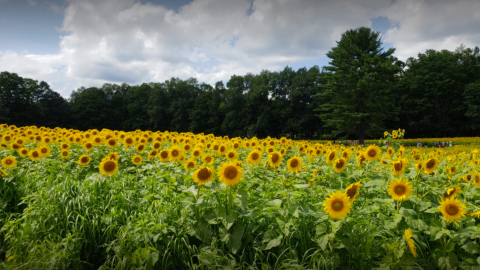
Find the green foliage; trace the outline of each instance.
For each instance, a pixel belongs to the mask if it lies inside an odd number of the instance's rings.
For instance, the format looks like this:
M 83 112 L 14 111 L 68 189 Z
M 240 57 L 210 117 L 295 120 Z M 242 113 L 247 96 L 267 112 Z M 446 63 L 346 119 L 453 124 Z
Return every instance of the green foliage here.
M 331 59 L 330 66 L 325 67 L 324 79 L 328 82 L 322 86 L 324 92 L 319 96 L 325 100 L 320 107 L 321 111 L 319 115 L 326 126 L 333 128 L 333 133 L 335 137 L 341 134 L 356 134 L 363 145 L 366 134 L 372 136 L 384 130 L 384 121 L 395 118 L 394 100 L 392 98 L 391 89 L 401 70 L 401 63 L 393 55 L 395 49 L 392 48 L 382 52 L 382 43 L 378 32 L 375 32 L 368 28 L 362 27 L 354 30 L 349 30 L 343 34 L 336 47 L 332 48 L 326 55 Z

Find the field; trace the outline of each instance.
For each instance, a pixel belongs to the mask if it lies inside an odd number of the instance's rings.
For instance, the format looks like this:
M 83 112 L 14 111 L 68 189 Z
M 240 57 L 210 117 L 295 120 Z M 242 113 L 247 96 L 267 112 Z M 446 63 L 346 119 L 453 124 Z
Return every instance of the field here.
M 386 132 L 384 139 L 365 146 L 341 146 L 323 142 L 292 141 L 285 138 L 249 139 L 218 137 L 211 135 L 172 132 L 89 130 L 85 132 L 58 128 L 17 127 L 4 124 L 0 126 L 0 266 L 7 269 L 311 269 L 480 269 L 480 263 L 480 195 L 480 184 L 478 138 L 457 138 L 452 148 L 432 148 L 400 147 L 403 131 Z

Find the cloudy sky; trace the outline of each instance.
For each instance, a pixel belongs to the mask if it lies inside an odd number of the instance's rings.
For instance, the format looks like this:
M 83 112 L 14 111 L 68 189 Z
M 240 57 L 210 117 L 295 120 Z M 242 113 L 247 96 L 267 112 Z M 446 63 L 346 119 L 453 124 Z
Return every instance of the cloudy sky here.
M 48 82 L 54 90 L 66 97 L 74 90 L 81 86 L 100 86 L 106 82 L 136 84 L 153 81 L 162 82 L 173 77 L 184 79 L 191 77 L 213 85 L 217 81 L 227 81 L 233 75 L 257 74 L 263 69 L 278 71 L 288 65 L 295 69 L 317 65 L 321 67 L 327 65 L 329 60 L 325 55 L 346 30 L 366 26 L 382 33 L 384 47 L 396 47 L 396 56 L 402 60 L 429 49 L 444 50 L 453 50 L 461 44 L 469 47 L 480 46 L 480 0 L 307 0 L 0 0 L 0 71 L 16 72 L 20 76 Z

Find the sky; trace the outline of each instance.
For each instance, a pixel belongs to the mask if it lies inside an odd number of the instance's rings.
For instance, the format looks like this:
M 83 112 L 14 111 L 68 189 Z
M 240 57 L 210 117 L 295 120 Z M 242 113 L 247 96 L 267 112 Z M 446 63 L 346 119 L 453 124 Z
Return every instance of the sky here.
M 296 70 L 303 67 L 310 68 L 315 65 L 322 67 L 328 65 L 329 59 L 326 54 L 347 30 L 365 26 L 381 33 L 384 48 L 395 48 L 395 56 L 404 61 L 409 57 L 415 57 L 428 49 L 441 50 L 454 50 L 462 44 L 467 47 L 480 46 L 480 0 L 240 0 L 0 0 L 0 71 L 16 72 L 19 76 L 47 82 L 56 91 L 66 98 L 79 87 L 100 87 L 105 83 L 126 83 L 133 85 L 149 82 L 162 82 L 173 77 L 182 79 L 195 78 L 199 81 L 213 85 L 218 81 L 227 82 L 232 75 L 259 74 L 262 70 L 279 71 L 288 66 Z

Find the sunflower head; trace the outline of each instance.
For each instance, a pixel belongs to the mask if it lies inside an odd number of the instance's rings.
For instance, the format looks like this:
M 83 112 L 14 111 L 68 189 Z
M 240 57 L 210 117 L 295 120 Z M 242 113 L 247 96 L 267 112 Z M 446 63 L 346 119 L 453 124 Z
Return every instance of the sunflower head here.
M 359 191 L 362 184 L 361 184 L 360 181 L 357 182 L 350 185 L 345 189 L 345 193 L 348 198 L 352 203 L 359 194 Z
M 194 172 L 193 176 L 194 182 L 198 183 L 198 185 L 204 185 L 214 179 L 214 172 L 213 168 L 208 167 L 204 166 L 202 166 Z
M 87 155 L 83 155 L 81 156 L 80 156 L 78 160 L 78 164 L 84 166 L 89 164 L 91 160 L 91 158 Z
M 227 163 L 223 163 L 219 170 L 217 174 L 219 178 L 219 180 L 228 186 L 233 186 L 239 183 L 240 181 L 243 177 L 243 169 L 234 162 L 229 162 Z
M 380 147 L 376 145 L 371 145 L 366 148 L 364 153 L 365 155 L 365 159 L 368 161 L 374 161 L 378 159 L 380 157 L 381 151 Z
M 13 156 L 7 156 L 1 160 L 1 163 L 2 167 L 6 168 L 10 168 L 14 167 L 17 163 L 17 161 L 15 157 Z
M 226 153 L 226 158 L 231 161 L 238 159 L 238 155 L 236 151 L 235 150 L 231 150 Z
M 438 167 L 439 161 L 436 157 L 430 157 L 432 158 L 428 159 L 426 163 L 424 164 L 424 168 L 425 172 L 430 173 L 432 172 Z
M 399 176 L 403 174 L 406 168 L 408 160 L 406 159 L 399 159 L 392 162 L 393 163 L 391 169 L 393 175 L 395 176 Z
M 329 164 L 335 160 L 336 156 L 336 152 L 334 151 L 328 151 L 326 154 L 326 164 Z
M 186 171 L 191 170 L 196 168 L 197 164 L 195 160 L 191 159 L 189 160 L 185 163 L 184 168 Z
M 131 162 L 135 165 L 140 165 L 142 163 L 143 159 L 141 155 L 135 155 L 131 158 Z
M 298 173 L 302 167 L 302 158 L 297 156 L 295 156 L 291 158 L 287 161 L 287 169 L 291 172 Z
M 69 150 L 62 150 L 60 153 L 61 158 L 64 158 L 65 159 L 70 157 L 70 153 Z
M 104 158 L 101 162 L 99 168 L 100 172 L 104 175 L 109 176 L 115 174 L 118 170 L 119 167 L 118 166 L 117 160 L 113 160 L 108 158 Z
M 440 202 L 440 210 L 443 216 L 444 220 L 448 222 L 457 221 L 461 219 L 466 213 L 466 207 L 465 205 L 460 203 L 460 200 L 459 200 L 455 198 L 449 198 L 445 200 Z
M 208 153 L 207 153 L 203 155 L 201 159 L 204 164 L 213 164 L 214 160 L 214 156 Z
M 441 200 L 443 201 L 450 198 L 455 198 L 456 194 L 461 193 L 462 191 L 459 187 L 455 186 L 448 189 L 447 190 L 444 194 Z
M 413 234 L 412 236 L 411 229 L 409 228 L 405 230 L 404 234 L 404 238 L 411 252 L 414 257 L 417 257 L 416 249 L 415 244 L 413 238 Z
M 271 167 L 276 167 L 280 165 L 281 163 L 283 158 L 281 154 L 280 153 L 275 151 L 269 155 L 268 161 Z
M 347 216 L 351 209 L 351 203 L 349 199 L 345 193 L 340 191 L 336 191 L 338 192 L 332 193 L 325 199 L 325 203 L 323 204 L 324 208 L 324 212 L 330 216 L 332 218 L 337 219 L 341 219 Z
M 247 164 L 257 164 L 261 163 L 262 159 L 262 154 L 259 150 L 255 149 L 249 153 L 249 154 L 246 161 Z
M 413 190 L 413 188 L 411 184 L 408 180 L 404 179 L 399 179 L 397 180 L 391 181 L 388 185 L 388 192 L 389 194 L 394 200 L 399 201 L 403 201 L 407 199 L 411 194 Z
M 333 169 L 338 173 L 342 172 L 346 167 L 347 162 L 345 158 L 341 157 L 341 158 L 336 159 L 333 164 Z

